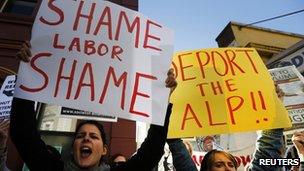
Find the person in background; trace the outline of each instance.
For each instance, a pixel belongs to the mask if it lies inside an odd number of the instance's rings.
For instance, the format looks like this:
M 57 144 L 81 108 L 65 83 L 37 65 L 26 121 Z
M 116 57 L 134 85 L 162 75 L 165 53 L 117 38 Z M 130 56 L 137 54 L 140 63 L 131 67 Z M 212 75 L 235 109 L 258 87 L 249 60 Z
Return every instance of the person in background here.
M 72 144 L 72 155 L 70 161 L 63 161 L 56 158 L 48 150 L 37 129 L 34 106 L 34 102 L 17 98 L 14 98 L 12 104 L 10 127 L 10 132 L 11 138 L 17 149 L 20 155 L 31 171 L 49 171 L 47 170 L 54 171 L 107 171 L 118 171 L 141 170 L 141 171 L 150 170 L 158 163 L 163 154 L 163 150 L 166 140 L 168 130 L 169 120 L 172 108 L 172 104 L 168 104 L 164 126 L 151 125 L 145 140 L 135 154 L 129 160 L 122 164 L 111 168 L 102 162 L 102 158 L 107 154 L 107 145 L 106 136 L 102 125 L 95 121 L 86 121 L 81 123 L 77 126 Z M 20 59 L 26 62 L 30 61 L 29 57 L 31 56 L 30 47 L 29 43 L 25 43 L 17 56 Z M 172 68 L 167 73 L 168 76 L 165 82 L 166 86 L 171 89 L 170 94 L 176 88 L 177 84 Z
M 214 149 L 214 144 L 215 140 L 214 136 L 212 136 L 208 135 L 210 136 L 205 136 L 202 141 L 203 145 L 203 150 L 206 152 L 208 152 Z
M 122 164 L 123 163 L 127 161 L 127 159 L 124 155 L 120 153 L 115 153 L 117 154 L 112 155 L 109 160 L 109 164 L 111 167 Z
M 238 164 L 234 156 L 227 152 L 219 150 L 211 150 L 205 155 L 201 163 L 201 166 L 200 171 L 236 171 L 238 166 Z

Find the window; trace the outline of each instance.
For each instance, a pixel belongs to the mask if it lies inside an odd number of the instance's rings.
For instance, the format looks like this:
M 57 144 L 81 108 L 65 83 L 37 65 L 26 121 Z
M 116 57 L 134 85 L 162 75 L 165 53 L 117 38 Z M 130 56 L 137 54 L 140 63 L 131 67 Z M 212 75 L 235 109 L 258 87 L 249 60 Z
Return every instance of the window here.
M 42 112 L 42 116 L 41 121 L 40 130 L 45 130 L 63 132 L 74 132 L 75 130 L 77 119 L 67 118 L 60 117 L 60 115 L 61 107 L 56 105 L 51 105 L 45 104 Z
M 97 113 L 80 110 L 54 105 L 48 104 L 44 104 L 39 113 L 41 122 L 40 123 L 40 130 L 45 130 L 61 132 L 74 132 L 76 127 L 77 121 L 77 119 L 86 120 L 93 120 L 107 122 L 117 122 L 117 117 L 109 116 L 102 115 Z
M 5 13 L 11 13 L 23 15 L 31 16 L 34 11 L 35 7 L 37 3 L 37 0 L 3 0 L 0 4 L 0 12 Z
M 8 1 L 9 0 L 2 0 L 4 1 L 0 1 L 0 12 L 2 12 L 3 11 L 5 6 L 7 5 Z

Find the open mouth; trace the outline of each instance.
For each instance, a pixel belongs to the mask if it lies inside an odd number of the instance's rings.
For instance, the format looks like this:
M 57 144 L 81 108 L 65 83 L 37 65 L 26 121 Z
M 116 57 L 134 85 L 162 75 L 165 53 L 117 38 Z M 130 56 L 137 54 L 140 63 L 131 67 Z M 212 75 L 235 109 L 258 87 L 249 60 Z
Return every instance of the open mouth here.
M 84 146 L 85 147 L 81 147 L 80 152 L 81 153 L 81 157 L 86 158 L 84 157 L 89 157 L 92 153 L 92 149 L 88 147 Z

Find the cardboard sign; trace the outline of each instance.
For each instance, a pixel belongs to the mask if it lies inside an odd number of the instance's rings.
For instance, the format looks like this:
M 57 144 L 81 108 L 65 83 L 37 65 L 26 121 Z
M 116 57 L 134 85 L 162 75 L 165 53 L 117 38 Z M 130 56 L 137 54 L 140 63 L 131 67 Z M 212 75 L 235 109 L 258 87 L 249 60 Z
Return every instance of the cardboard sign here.
M 22 63 L 19 70 L 16 92 L 16 97 L 24 98 L 52 104 L 108 115 L 162 125 L 164 121 L 169 91 L 165 86 L 166 74 L 170 66 L 173 50 L 173 32 L 161 24 L 145 17 L 137 12 L 106 1 L 85 0 L 71 1 L 50 1 L 42 1 L 42 2 L 33 27 L 31 43 L 33 56 L 29 63 Z
M 274 85 L 269 73 L 258 54 L 254 49 L 248 48 L 219 48 L 217 49 L 205 49 L 178 53 L 174 56 L 173 65 L 176 71 L 177 79 L 179 85 L 171 97 L 174 106 L 170 121 L 169 133 L 169 137 L 190 137 L 204 135 L 218 134 L 245 131 L 285 127 L 289 127 L 290 123 L 287 112 L 279 101 L 275 92 Z
M 7 76 L 1 88 L 0 93 L 0 119 L 5 119 L 9 118 L 10 114 L 12 99 L 13 99 L 14 89 L 16 81 L 16 76 L 14 75 L 9 75 L 11 76 Z
M 276 68 L 269 70 L 271 75 L 273 79 L 284 93 L 283 100 L 284 105 L 288 112 L 292 125 L 292 127 L 284 130 L 284 134 L 290 134 L 296 131 L 304 129 L 304 78 L 295 66 L 294 65 L 292 66 L 288 66 L 284 67 Z

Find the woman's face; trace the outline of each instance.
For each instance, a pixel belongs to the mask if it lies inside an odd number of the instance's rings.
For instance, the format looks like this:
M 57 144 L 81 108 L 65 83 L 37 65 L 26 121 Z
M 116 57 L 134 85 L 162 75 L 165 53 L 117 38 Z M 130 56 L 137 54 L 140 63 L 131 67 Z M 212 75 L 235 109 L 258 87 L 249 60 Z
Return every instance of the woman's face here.
M 103 143 L 103 141 L 99 130 L 95 125 L 91 124 L 84 124 L 79 130 L 76 135 L 75 140 L 73 144 L 73 154 L 74 160 L 77 165 L 82 168 L 89 168 L 98 165 L 101 158 L 103 156 L 107 153 L 107 150 Z
M 236 169 L 233 163 L 228 157 L 221 153 L 217 153 L 214 155 L 214 159 L 212 164 L 211 171 L 236 171 Z

